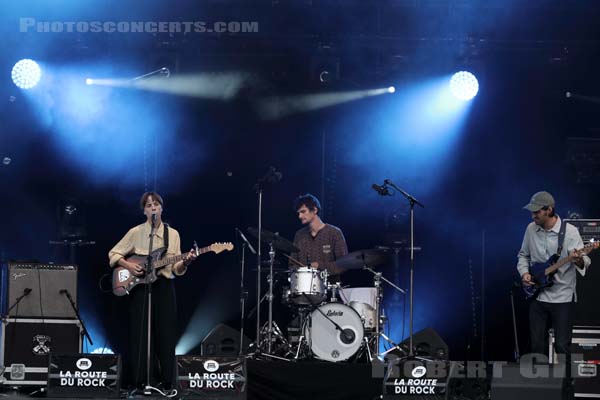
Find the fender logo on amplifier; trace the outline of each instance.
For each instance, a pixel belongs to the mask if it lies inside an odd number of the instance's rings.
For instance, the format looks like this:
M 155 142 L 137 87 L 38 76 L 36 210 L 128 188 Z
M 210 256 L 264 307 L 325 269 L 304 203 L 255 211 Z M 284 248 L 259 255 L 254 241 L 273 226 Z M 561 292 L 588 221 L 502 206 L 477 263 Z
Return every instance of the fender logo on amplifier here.
M 23 277 L 27 276 L 27 274 L 23 273 L 13 273 L 12 276 L 13 280 L 16 280 Z

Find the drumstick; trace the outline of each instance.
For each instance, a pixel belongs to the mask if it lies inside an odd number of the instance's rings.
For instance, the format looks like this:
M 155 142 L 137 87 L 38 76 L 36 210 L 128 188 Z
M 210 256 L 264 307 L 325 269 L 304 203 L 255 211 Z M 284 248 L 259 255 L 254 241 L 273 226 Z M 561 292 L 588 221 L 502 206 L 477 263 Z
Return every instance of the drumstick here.
M 303 264 L 294 258 L 286 254 L 283 255 L 286 257 L 293 263 L 300 267 L 305 267 L 307 266 Z

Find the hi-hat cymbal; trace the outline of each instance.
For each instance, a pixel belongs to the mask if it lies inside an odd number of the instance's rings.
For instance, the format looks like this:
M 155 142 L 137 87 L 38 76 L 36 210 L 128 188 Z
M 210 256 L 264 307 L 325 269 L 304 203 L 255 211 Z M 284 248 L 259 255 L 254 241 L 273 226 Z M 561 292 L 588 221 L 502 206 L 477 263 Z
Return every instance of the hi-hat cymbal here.
M 346 269 L 361 269 L 365 266 L 373 267 L 383 264 L 395 253 L 388 249 L 363 249 L 348 254 L 336 260 L 336 265 Z
M 273 233 L 262 228 L 261 237 L 261 242 L 268 244 L 272 243 L 274 247 L 278 250 L 289 253 L 299 252 L 299 249 L 290 241 L 281 236 L 277 233 Z M 258 234 L 259 230 L 257 228 L 249 227 L 247 232 L 254 237 L 258 239 Z

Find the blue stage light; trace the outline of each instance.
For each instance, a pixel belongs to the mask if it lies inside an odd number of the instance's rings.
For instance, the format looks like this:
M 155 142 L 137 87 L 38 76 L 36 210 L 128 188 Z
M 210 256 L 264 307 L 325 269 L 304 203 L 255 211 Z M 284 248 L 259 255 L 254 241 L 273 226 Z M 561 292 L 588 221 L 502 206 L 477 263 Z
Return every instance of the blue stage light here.
M 477 80 L 475 76 L 471 73 L 467 71 L 460 71 L 453 75 L 450 81 L 450 88 L 453 95 L 457 98 L 466 101 L 473 99 L 477 94 L 479 89 L 479 85 Z
M 36 86 L 40 80 L 41 76 L 41 69 L 38 64 L 34 61 L 30 59 L 22 59 L 15 64 L 12 70 L 11 76 L 14 83 L 17 87 L 24 89 L 30 89 Z

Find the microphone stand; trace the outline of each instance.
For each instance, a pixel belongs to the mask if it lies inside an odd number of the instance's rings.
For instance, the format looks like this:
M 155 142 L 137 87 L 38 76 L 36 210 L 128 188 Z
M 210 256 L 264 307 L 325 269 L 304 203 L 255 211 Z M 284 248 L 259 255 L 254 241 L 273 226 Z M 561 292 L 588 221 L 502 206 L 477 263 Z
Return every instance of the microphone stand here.
M 78 309 L 75 304 L 68 290 L 64 289 L 63 288 L 60 292 L 60 293 L 65 295 L 67 298 L 77 318 L 81 325 L 82 330 L 81 335 L 85 337 L 86 337 L 90 344 L 91 345 L 93 346 L 93 342 L 86 327 L 84 322 L 79 313 Z
M 152 388 L 150 384 L 151 347 L 152 305 L 152 283 L 146 283 L 147 297 L 147 347 L 146 384 L 144 388 L 144 395 L 151 395 Z M 146 275 L 149 275 L 152 271 L 152 260 L 153 262 L 152 256 L 153 242 L 156 226 L 156 214 L 153 214 L 151 220 L 151 231 L 149 241 L 149 247 L 146 265 Z
M 262 244 L 261 240 L 262 232 L 262 207 L 263 189 L 260 183 L 256 185 L 257 189 L 258 199 L 258 229 L 257 256 L 257 294 L 256 317 L 256 339 L 255 352 L 260 353 L 261 340 L 260 333 L 260 317 L 261 295 L 261 252 Z
M 245 265 L 245 250 L 247 246 L 252 253 L 256 255 L 256 252 L 250 243 L 242 232 L 238 228 L 234 228 L 239 235 L 243 241 L 242 245 L 240 267 L 241 271 L 240 286 L 240 306 L 241 310 L 240 331 L 240 345 L 239 356 L 243 355 L 243 342 L 245 323 L 245 304 L 247 296 L 247 291 L 245 291 L 244 283 Z
M 514 291 L 516 287 L 520 287 L 520 285 L 513 285 L 510 291 L 510 295 L 512 314 L 513 330 L 515 345 L 514 351 L 515 361 L 519 363 L 520 357 L 520 352 L 518 340 L 517 327 L 514 299 Z
M 418 205 L 424 209 L 424 205 L 411 195 L 397 186 L 389 179 L 384 180 L 385 185 L 389 185 L 399 192 L 409 201 L 410 209 L 410 278 L 409 307 L 409 352 L 408 357 L 410 358 L 414 357 L 413 338 L 413 327 L 414 317 L 413 313 L 414 297 L 414 219 L 414 207 L 416 203 Z
M 8 309 L 6 313 L 5 318 L 9 316 L 10 311 L 17 306 L 21 302 L 23 298 L 30 294 L 32 290 L 30 288 L 29 290 L 25 289 L 23 294 L 16 298 L 14 302 Z

